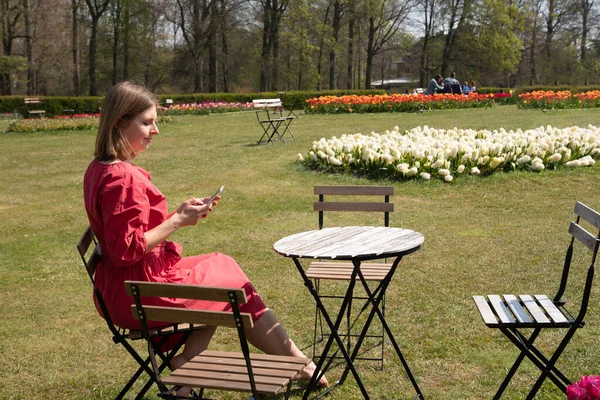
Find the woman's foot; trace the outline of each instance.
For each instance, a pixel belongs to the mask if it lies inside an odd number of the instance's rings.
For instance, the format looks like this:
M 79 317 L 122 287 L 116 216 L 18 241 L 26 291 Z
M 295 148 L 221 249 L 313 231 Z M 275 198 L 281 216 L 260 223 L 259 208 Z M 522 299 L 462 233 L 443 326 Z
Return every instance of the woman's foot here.
M 306 367 L 293 378 L 293 380 L 310 380 L 316 372 L 316 365 L 311 361 Z M 318 381 L 317 386 L 322 387 L 328 387 L 328 382 L 327 378 L 323 375 Z

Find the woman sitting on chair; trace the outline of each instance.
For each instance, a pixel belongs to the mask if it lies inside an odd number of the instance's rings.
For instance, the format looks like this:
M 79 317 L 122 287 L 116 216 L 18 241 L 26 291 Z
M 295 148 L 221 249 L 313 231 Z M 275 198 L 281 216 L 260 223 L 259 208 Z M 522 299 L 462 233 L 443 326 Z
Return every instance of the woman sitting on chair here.
M 195 225 L 201 218 L 205 218 L 221 197 L 208 204 L 208 198 L 189 198 L 169 214 L 166 198 L 151 182 L 149 173 L 132 162 L 137 155 L 146 150 L 159 131 L 157 126 L 156 97 L 146 89 L 128 82 L 122 82 L 109 89 L 103 104 L 96 142 L 94 159 L 89 165 L 84 178 L 84 197 L 86 210 L 91 226 L 97 237 L 103 257 L 96 271 L 95 280 L 115 325 L 129 329 L 140 329 L 140 323 L 132 318 L 130 307 L 132 300 L 126 293 L 124 283 L 128 280 L 241 288 L 245 290 L 248 301 L 239 311 L 251 314 L 255 327 L 247 329 L 247 340 L 263 352 L 270 354 L 305 357 L 290 338 L 272 311 L 267 308 L 252 284 L 232 257 L 219 253 L 213 253 L 181 258 L 182 246 L 166 239 L 182 227 Z M 207 348 L 216 326 L 192 332 L 187 340 L 183 352 L 173 358 L 172 367 L 177 368 Z M 230 308 L 228 303 L 160 298 L 153 305 L 175 305 L 186 308 L 213 310 L 225 310 Z M 310 379 L 315 372 L 316 365 L 311 362 L 297 379 Z M 322 386 L 328 386 L 324 375 L 318 383 Z

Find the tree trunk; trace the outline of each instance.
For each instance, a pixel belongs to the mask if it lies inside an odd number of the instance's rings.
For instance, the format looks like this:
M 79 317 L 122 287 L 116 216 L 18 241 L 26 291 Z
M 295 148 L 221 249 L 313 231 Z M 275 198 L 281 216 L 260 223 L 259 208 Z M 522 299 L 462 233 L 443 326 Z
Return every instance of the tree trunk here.
M 130 5 L 128 0 L 125 0 L 123 7 L 124 7 L 123 36 L 123 79 L 128 81 L 129 77 L 130 53 Z
M 442 54 L 442 59 L 441 72 L 442 76 L 446 76 L 449 68 L 453 53 L 453 47 L 457 37 L 458 32 L 466 18 L 473 0 L 453 0 L 448 34 L 447 34 L 444 47 Z M 462 2 L 462 9 L 459 17 L 458 13 Z
M 79 38 L 78 31 L 79 27 L 78 22 L 78 10 L 81 4 L 81 0 L 72 0 L 72 42 L 73 64 L 73 88 L 75 96 L 80 96 L 81 92 L 80 75 L 80 59 Z
M 584 74 L 584 85 L 588 86 L 588 73 L 587 52 L 586 48 L 587 44 L 587 37 L 589 29 L 588 26 L 588 21 L 589 15 L 593 1 L 585 0 L 581 0 L 582 29 L 580 49 L 580 62 L 583 68 Z
M 336 74 L 336 48 L 338 41 L 339 37 L 339 33 L 341 22 L 342 7 L 340 1 L 336 0 L 334 4 L 334 9 L 332 25 L 333 29 L 333 42 L 331 46 L 329 60 L 329 88 L 333 90 L 337 89 Z
M 27 94 L 31 95 L 35 93 L 34 70 L 35 67 L 33 59 L 32 43 L 33 43 L 31 20 L 30 19 L 30 13 L 29 0 L 22 0 L 24 20 L 25 24 L 25 29 L 26 57 L 28 65 L 27 70 Z
M 317 85 L 316 90 L 320 91 L 322 88 L 322 70 L 323 66 L 322 65 L 323 51 L 326 33 L 324 31 L 319 40 L 318 50 L 317 65 Z M 328 2 L 328 6 L 326 7 L 324 21 L 323 20 L 324 25 L 327 25 L 329 21 L 330 4 Z M 303 41 L 302 44 L 303 47 Z M 301 53 L 302 55 L 302 50 Z M 301 70 L 300 73 L 301 75 Z
M 274 91 L 278 90 L 278 86 L 279 84 L 278 80 L 279 76 L 279 67 L 278 63 L 279 55 L 279 30 L 278 28 L 274 35 L 272 53 L 271 69 L 272 75 L 270 83 L 270 91 Z
M 229 64 L 228 41 L 227 33 L 225 30 L 221 30 L 221 39 L 223 58 L 222 66 L 223 82 L 223 92 L 228 93 L 230 89 L 229 88 L 229 81 L 230 77 Z
M 92 17 L 92 22 L 91 33 L 89 43 L 89 86 L 89 96 L 97 96 L 96 73 L 96 51 L 97 41 L 98 17 Z
M 117 81 L 118 49 L 120 30 L 121 0 L 114 0 L 114 7 L 112 11 L 113 25 L 113 33 L 112 56 L 112 85 L 115 85 Z
M 365 88 L 370 90 L 371 86 L 372 72 L 372 67 L 374 55 L 374 39 L 375 33 L 374 18 L 369 16 L 369 22 L 368 41 L 367 50 L 366 69 L 366 73 Z
M 103 0 L 102 4 L 98 5 L 95 0 L 93 4 L 91 0 L 86 0 L 90 13 L 92 21 L 90 38 L 89 43 L 89 66 L 90 90 L 89 92 L 90 96 L 97 96 L 96 71 L 96 58 L 97 40 L 99 19 L 106 10 L 110 0 Z
M 354 0 L 349 1 L 349 11 L 348 34 L 348 38 L 347 61 L 347 81 L 346 85 L 347 89 L 353 89 L 354 73 L 353 69 L 354 55 L 354 51 L 353 47 L 354 43 L 354 31 L 355 23 L 354 4 Z
M 424 8 L 424 34 L 423 41 L 419 63 L 419 86 L 424 87 L 429 77 L 427 75 L 429 71 L 427 60 L 429 45 L 430 37 L 432 33 L 433 23 L 434 14 L 435 0 L 423 0 Z
M 536 61 L 535 55 L 536 47 L 537 25 L 537 15 L 535 15 L 533 24 L 532 33 L 530 52 L 530 72 L 529 85 L 531 86 L 537 83 Z

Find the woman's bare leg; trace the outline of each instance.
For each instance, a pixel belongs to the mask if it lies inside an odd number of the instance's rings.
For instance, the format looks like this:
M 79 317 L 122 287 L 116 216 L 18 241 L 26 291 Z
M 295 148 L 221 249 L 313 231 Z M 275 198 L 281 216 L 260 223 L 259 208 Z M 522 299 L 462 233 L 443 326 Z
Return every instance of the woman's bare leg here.
M 246 335 L 249 342 L 260 350 L 268 354 L 277 355 L 283 355 L 301 357 L 306 357 L 302 351 L 297 347 L 271 310 L 266 310 L 254 324 L 254 328 L 246 329 Z M 300 378 L 305 379 L 310 379 L 316 370 L 316 366 L 312 361 L 308 366 L 303 369 Z M 321 386 L 327 386 L 328 382 L 324 375 L 317 383 Z
M 183 351 L 172 359 L 170 364 L 173 371 L 191 359 L 199 354 L 207 348 L 210 341 L 216 330 L 216 326 L 207 326 L 200 330 L 193 331 L 187 339 Z M 177 395 L 186 396 L 190 395 L 191 388 L 185 387 L 177 391 Z
M 216 326 L 206 326 L 205 328 L 198 330 L 192 332 L 186 341 L 183 351 L 172 359 L 171 364 L 172 369 L 176 369 L 206 349 L 210 341 L 216 330 Z

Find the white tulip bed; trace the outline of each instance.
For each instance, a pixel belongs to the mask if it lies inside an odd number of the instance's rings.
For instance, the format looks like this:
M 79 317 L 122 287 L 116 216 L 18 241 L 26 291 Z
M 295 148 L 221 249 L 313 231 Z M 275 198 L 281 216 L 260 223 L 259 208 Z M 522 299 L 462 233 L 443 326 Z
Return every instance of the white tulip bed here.
M 556 128 L 549 126 L 526 130 L 506 130 L 502 128 L 495 130 L 449 129 L 437 129 L 424 126 L 401 132 L 397 126 L 392 130 L 381 134 L 373 132 L 369 135 L 359 133 L 315 141 L 307 155 L 298 154 L 299 160 L 308 167 L 317 170 L 335 172 L 347 172 L 374 177 L 385 177 L 402 180 L 411 179 L 429 180 L 435 178 L 450 182 L 462 175 L 488 175 L 500 171 L 523 170 L 537 172 L 562 166 L 571 167 L 593 166 L 600 155 L 600 128 L 591 125 L 584 127 Z

